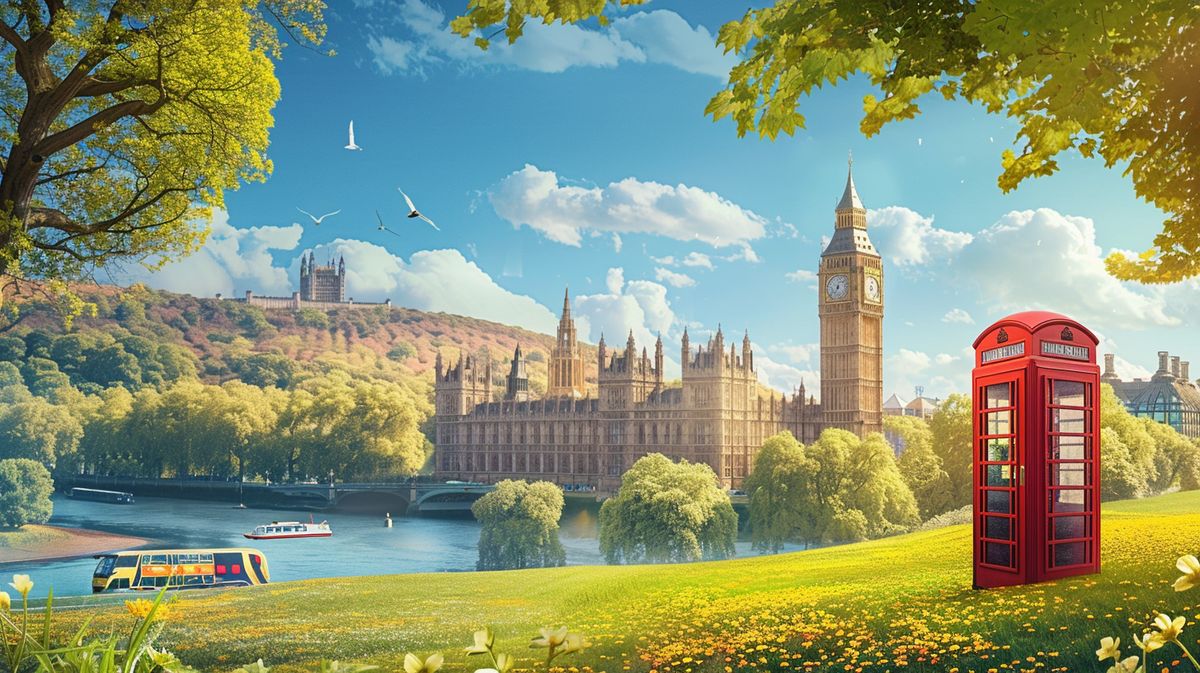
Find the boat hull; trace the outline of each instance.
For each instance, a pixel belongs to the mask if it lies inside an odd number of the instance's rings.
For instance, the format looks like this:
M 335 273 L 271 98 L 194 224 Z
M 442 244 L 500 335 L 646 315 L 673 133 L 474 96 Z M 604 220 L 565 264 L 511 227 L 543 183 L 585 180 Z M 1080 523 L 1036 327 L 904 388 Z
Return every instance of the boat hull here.
M 271 535 L 256 535 L 249 533 L 244 533 L 243 536 L 248 539 L 257 540 L 287 539 L 302 538 L 323 538 L 332 536 L 332 532 L 322 532 L 318 533 L 298 533 Z

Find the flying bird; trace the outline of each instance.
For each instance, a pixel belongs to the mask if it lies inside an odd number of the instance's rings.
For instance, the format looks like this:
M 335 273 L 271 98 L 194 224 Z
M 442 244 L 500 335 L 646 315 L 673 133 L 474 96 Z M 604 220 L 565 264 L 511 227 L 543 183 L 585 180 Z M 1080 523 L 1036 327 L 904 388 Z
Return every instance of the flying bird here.
M 400 234 L 392 230 L 386 226 L 378 210 L 376 210 L 377 219 L 379 223 L 377 229 L 400 237 Z
M 440 231 L 440 229 L 433 221 L 423 214 L 418 211 L 410 197 L 400 189 L 398 188 L 405 200 L 410 212 L 407 216 L 409 218 L 419 218 L 425 221 L 429 224 L 436 230 Z
M 307 211 L 304 210 L 297 207 L 298 211 L 308 216 L 312 221 L 315 226 L 319 226 L 325 219 L 331 216 L 339 214 L 341 211 L 340 209 L 324 214 L 319 217 L 315 216 Z
M 345 147 L 345 149 L 355 151 L 362 151 L 362 148 L 355 143 L 354 127 L 353 120 L 349 121 L 348 139 L 349 143 Z

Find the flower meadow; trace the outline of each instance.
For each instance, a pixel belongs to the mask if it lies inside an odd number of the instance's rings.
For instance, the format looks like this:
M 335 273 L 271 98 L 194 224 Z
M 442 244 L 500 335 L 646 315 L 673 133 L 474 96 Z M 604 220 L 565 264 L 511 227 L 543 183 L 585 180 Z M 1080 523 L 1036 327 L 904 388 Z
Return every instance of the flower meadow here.
M 225 592 L 182 595 L 173 604 L 158 642 L 191 666 L 222 671 L 261 658 L 279 671 L 316 670 L 322 660 L 352 661 L 400 672 L 410 652 L 422 663 L 438 653 L 443 673 L 493 667 L 493 660 L 469 654 L 471 633 L 489 627 L 494 651 L 508 653 L 509 670 L 546 670 L 546 661 L 529 648 L 529 635 L 548 625 L 569 624 L 572 632 L 587 635 L 587 649 L 551 662 L 550 668 L 568 673 L 684 673 L 750 671 L 931 671 L 964 673 L 1091 671 L 1132 673 L 1143 664 L 1135 639 L 1181 627 L 1172 641 L 1160 643 L 1149 653 L 1147 673 L 1196 670 L 1178 644 L 1197 652 L 1200 642 L 1200 589 L 1180 592 L 1179 585 L 1200 580 L 1185 558 L 1200 551 L 1200 493 L 1183 493 L 1105 506 L 1101 574 L 1029 586 L 981 591 L 971 589 L 970 527 L 957 526 L 846 546 L 713 563 L 649 566 L 575 567 L 492 573 L 450 573 L 313 580 Z M 129 614 L 112 608 L 87 615 L 80 611 L 62 615 L 64 630 L 92 616 L 92 628 L 107 628 Z M 1098 658 L 1102 638 L 1120 638 L 1119 658 Z M 1124 668 L 1136 652 L 1137 666 Z

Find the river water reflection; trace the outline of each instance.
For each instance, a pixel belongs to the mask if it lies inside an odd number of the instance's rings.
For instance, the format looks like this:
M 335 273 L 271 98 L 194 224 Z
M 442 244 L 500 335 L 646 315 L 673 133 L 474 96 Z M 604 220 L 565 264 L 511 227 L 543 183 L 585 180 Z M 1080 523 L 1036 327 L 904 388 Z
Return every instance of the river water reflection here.
M 480 526 L 471 518 L 394 517 L 392 529 L 385 528 L 383 516 L 333 512 L 316 515 L 328 520 L 334 532 L 333 538 L 249 541 L 241 536 L 256 525 L 276 520 L 308 520 L 308 513 L 271 509 L 236 509 L 227 503 L 140 497 L 134 506 L 76 501 L 57 495 L 51 524 L 97 530 L 152 539 L 161 547 L 226 547 L 249 546 L 261 549 L 268 558 L 272 582 L 324 577 L 431 572 L 470 571 L 475 567 Z M 94 558 L 0 564 L 0 576 L 5 584 L 12 573 L 29 573 L 36 584 L 32 595 L 43 596 L 52 585 L 58 596 L 89 594 Z M 559 534 L 570 565 L 603 564 L 598 546 L 595 511 L 568 512 Z M 747 542 L 738 542 L 738 555 L 752 554 Z

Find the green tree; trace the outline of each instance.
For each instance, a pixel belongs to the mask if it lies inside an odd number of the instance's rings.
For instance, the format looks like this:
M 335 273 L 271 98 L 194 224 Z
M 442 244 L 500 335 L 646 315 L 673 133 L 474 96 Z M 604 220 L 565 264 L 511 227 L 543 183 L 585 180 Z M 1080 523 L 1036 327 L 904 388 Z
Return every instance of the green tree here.
M 262 387 L 273 386 L 285 389 L 291 385 L 297 372 L 296 364 L 293 359 L 279 353 L 254 353 L 233 363 L 233 368 L 238 374 L 240 379 L 245 383 Z
M 515 480 L 505 480 L 496 484 L 495 490 L 486 494 L 472 505 L 472 512 L 481 525 L 477 570 L 498 570 L 565 566 L 565 551 L 558 537 L 559 524 L 564 504 L 562 492 L 556 485 L 545 481 L 531 483 Z
M 53 509 L 51 498 L 53 491 L 53 482 L 49 471 L 37 460 L 18 458 L 16 459 L 0 459 L 0 528 L 5 527 L 13 528 L 28 524 L 42 524 L 50 519 Z
M 803 446 L 786 430 L 767 439 L 756 455 L 751 473 L 745 481 L 744 489 L 750 496 L 749 527 L 754 548 L 762 551 L 779 552 L 785 543 L 811 539 L 816 535 L 809 527 L 812 519 L 801 516 L 801 506 L 812 465 L 805 455 Z
M 50 470 L 54 470 L 56 466 L 69 464 L 73 459 L 82 436 L 82 425 L 65 407 L 53 404 L 43 399 L 35 398 L 30 401 L 7 406 L 0 413 L 0 459 L 21 458 L 36 460 Z
M 88 351 L 86 359 L 79 368 L 79 374 L 82 379 L 106 387 L 120 385 L 129 388 L 141 387 L 142 380 L 142 369 L 135 356 L 127 352 L 120 343 L 114 343 Z
M 296 313 L 295 317 L 297 325 L 304 327 L 311 327 L 321 329 L 328 329 L 329 325 L 329 319 L 326 312 L 310 308 L 301 308 Z
M 789 541 L 804 544 L 849 542 L 907 531 L 921 522 L 917 503 L 900 473 L 888 444 L 880 434 L 874 432 L 864 439 L 842 430 L 831 429 L 824 431 L 818 440 L 805 448 L 786 432 L 768 439 L 756 460 L 747 487 L 751 500 L 752 539 L 757 548 L 776 551 Z
M 227 448 L 240 480 L 244 480 L 248 473 L 246 467 L 248 461 L 259 458 L 276 427 L 279 408 L 286 399 L 277 388 L 260 388 L 238 382 L 228 382 L 222 386 L 225 394 L 219 401 L 210 418 L 220 438 L 219 442 Z
M 926 520 L 951 509 L 950 486 L 949 476 L 943 468 L 941 459 L 933 450 L 933 435 L 928 423 L 924 419 L 910 416 L 887 416 L 884 420 L 884 426 L 887 432 L 897 437 L 903 449 L 897 463 L 901 475 L 917 501 L 922 519 Z
M 95 474 L 137 475 L 143 473 L 141 446 L 132 440 L 130 421 L 134 403 L 134 395 L 123 387 L 112 387 L 100 393 L 98 402 L 82 419 L 83 432 L 79 449 L 80 459 L 85 471 Z
M 1133 498 L 1142 496 L 1147 485 L 1144 477 L 1134 464 L 1128 446 L 1124 443 L 1116 430 L 1106 427 L 1101 429 L 1101 460 L 1100 464 L 1101 476 L 1101 499 L 1106 501 Z
M 706 559 L 722 559 L 734 556 L 738 520 L 727 493 L 721 488 L 712 469 L 705 463 L 674 462 L 661 454 L 653 453 L 639 459 L 622 477 L 622 484 L 617 494 L 603 503 L 600 513 L 600 549 L 610 564 L 645 562 L 682 562 Z
M 1028 178 L 1053 174 L 1064 151 L 1100 157 L 1108 168 L 1118 166 L 1130 177 L 1138 195 L 1169 214 L 1151 249 L 1132 260 L 1118 251 L 1108 259 L 1109 271 L 1121 278 L 1166 283 L 1200 274 L 1200 136 L 1195 130 L 1195 83 L 1200 77 L 1195 45 L 1200 38 L 1200 7 L 1194 3 L 1127 0 L 1084 0 L 1080 2 L 1016 3 L 1006 0 L 869 3 L 861 0 L 777 0 L 721 27 L 717 45 L 741 58 L 730 72 L 727 87 L 712 98 L 705 111 L 716 120 L 732 118 L 740 135 L 753 132 L 772 140 L 806 125 L 798 102 L 820 88 L 861 73 L 883 94 L 865 96 L 860 130 L 870 137 L 889 122 L 912 118 L 920 112 L 919 99 L 930 94 L 971 104 L 1016 120 L 1018 152 L 1003 151 L 998 186 L 1007 193 Z M 604 23 L 606 9 L 641 4 L 644 0 L 594 0 L 590 2 L 547 2 L 543 0 L 470 0 L 467 12 L 452 22 L 452 29 L 486 49 L 489 37 L 503 31 L 510 42 L 520 39 L 527 21 L 576 22 L 595 18 Z
M 0 77 L 4 113 L 0 122 L 0 274 L 68 278 L 110 259 L 167 260 L 190 251 L 202 242 L 203 230 L 195 223 L 212 208 L 223 206 L 223 193 L 244 181 L 263 180 L 272 168 L 265 155 L 273 107 L 280 94 L 271 59 L 280 53 L 277 23 L 298 41 L 311 45 L 323 38 L 320 0 L 216 0 L 200 3 L 183 0 L 159 0 L 147 3 L 104 1 L 72 7 L 58 0 L 5 3 L 0 9 L 0 54 L 7 63 Z
M 961 394 L 951 394 L 929 420 L 929 425 L 932 435 L 932 449 L 940 460 L 949 480 L 948 485 L 949 503 L 945 506 L 950 510 L 972 503 L 973 470 L 972 401 L 969 396 Z

